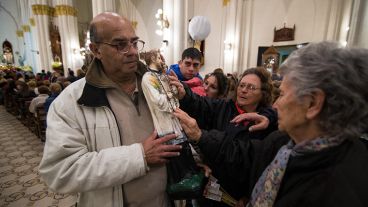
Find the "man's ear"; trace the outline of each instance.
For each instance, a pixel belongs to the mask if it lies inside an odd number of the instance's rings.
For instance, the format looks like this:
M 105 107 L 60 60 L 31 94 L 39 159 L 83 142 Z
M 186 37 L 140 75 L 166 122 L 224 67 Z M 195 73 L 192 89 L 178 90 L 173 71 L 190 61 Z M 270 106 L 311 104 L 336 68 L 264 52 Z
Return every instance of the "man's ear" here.
M 99 49 L 100 48 L 98 48 L 96 43 L 91 43 L 90 42 L 89 47 L 92 52 L 95 58 L 96 57 L 98 59 L 102 58 L 101 57 L 101 55 Z
M 312 93 L 311 97 L 310 95 L 310 100 L 306 115 L 307 118 L 309 119 L 313 119 L 317 117 L 320 113 L 322 110 L 325 100 L 325 93 L 321 90 L 319 89 Z

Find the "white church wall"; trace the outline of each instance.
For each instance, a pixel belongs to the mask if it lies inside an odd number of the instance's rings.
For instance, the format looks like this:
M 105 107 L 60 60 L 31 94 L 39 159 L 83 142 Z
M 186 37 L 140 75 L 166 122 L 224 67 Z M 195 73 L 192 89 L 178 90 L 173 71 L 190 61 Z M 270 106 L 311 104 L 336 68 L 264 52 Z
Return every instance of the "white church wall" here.
M 354 25 L 356 29 L 356 31 L 349 31 L 351 35 L 351 46 L 368 48 L 368 1 L 364 0 L 356 0 L 356 4 L 357 4 L 355 8 L 357 13 L 355 19 L 351 20 L 353 21 L 356 20 Z
M 194 1 L 194 16 L 204 16 L 208 18 L 211 24 L 211 31 L 209 35 L 205 41 L 205 54 L 204 65 L 201 69 L 200 72 L 204 78 L 205 74 L 212 72 L 214 68 L 222 67 L 223 62 L 222 58 L 223 54 L 222 54 L 221 50 L 224 40 L 222 37 L 224 32 L 222 27 L 223 23 L 225 17 L 223 16 L 224 10 L 222 6 L 222 1 L 202 0 L 204 1 Z
M 137 22 L 138 20 L 137 35 L 141 37 L 140 38 L 146 42 L 146 44 L 144 50 L 157 49 L 161 47 L 162 40 L 162 36 L 160 36 L 155 33 L 156 29 L 158 29 L 158 25 L 156 24 L 157 20 L 156 21 L 155 15 L 158 9 L 161 8 L 162 10 L 163 3 L 162 5 L 162 0 L 152 0 L 148 1 L 144 0 L 135 0 L 134 3 L 136 7 L 137 11 Z M 138 19 L 139 16 L 139 21 Z
M 289 45 L 326 40 L 338 40 L 346 38 L 344 31 L 340 24 L 346 22 L 350 17 L 349 11 L 346 7 L 349 3 L 339 0 L 311 0 L 307 1 L 303 0 L 246 0 L 247 6 L 250 6 L 251 14 L 247 14 L 250 21 L 248 28 L 242 35 L 250 35 L 249 44 L 245 45 L 243 53 L 248 54 L 244 59 L 245 65 L 239 66 L 233 63 L 232 68 L 224 67 L 225 72 L 232 72 L 238 69 L 233 67 L 247 68 L 257 66 L 258 47 L 275 45 L 276 46 Z M 194 2 L 194 15 L 200 15 L 208 17 L 211 23 L 211 32 L 209 36 L 206 40 L 205 57 L 205 64 L 200 73 L 205 74 L 210 72 L 217 67 L 222 67 L 229 65 L 224 63 L 224 42 L 226 37 L 223 33 L 233 29 L 236 25 L 226 19 L 231 18 L 232 13 L 227 12 L 221 1 L 202 0 Z M 295 36 L 295 40 L 291 41 L 277 42 L 273 42 L 274 28 L 279 29 L 284 26 L 284 22 L 287 28 L 296 25 Z M 240 0 L 231 0 L 227 6 L 234 6 L 238 5 Z M 234 42 L 233 48 L 238 43 Z M 246 8 L 248 12 L 250 8 Z
M 7 12 L 2 9 L 0 9 L 0 23 L 1 21 L 0 38 L 1 46 L 2 48 L 2 44 L 6 39 L 12 44 L 13 50 L 13 55 L 15 64 L 18 65 L 18 57 L 20 57 L 14 53 L 18 52 L 23 51 L 23 39 L 22 37 L 18 38 L 17 34 L 16 36 L 16 31 L 21 29 L 21 28 L 17 28 L 17 23 L 19 27 L 20 27 L 18 17 L 17 6 L 17 2 L 13 0 L 3 0 L 0 2 L 1 6 L 5 8 L 15 19 L 16 23 L 15 24 L 14 20 Z M 1 55 L 3 52 L 1 47 L 1 49 Z

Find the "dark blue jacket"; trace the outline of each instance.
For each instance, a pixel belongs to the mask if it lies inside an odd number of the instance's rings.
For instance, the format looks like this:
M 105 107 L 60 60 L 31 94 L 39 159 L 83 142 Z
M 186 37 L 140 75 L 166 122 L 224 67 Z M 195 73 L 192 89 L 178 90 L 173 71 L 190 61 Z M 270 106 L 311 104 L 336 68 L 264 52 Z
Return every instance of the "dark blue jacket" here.
M 167 74 L 171 74 L 170 73 L 171 70 L 175 72 L 177 76 L 180 81 L 187 81 L 187 79 L 185 79 L 180 70 L 179 64 L 173 64 L 173 66 L 172 64 L 167 72 Z M 201 79 L 203 79 L 198 72 L 195 77 L 197 77 Z

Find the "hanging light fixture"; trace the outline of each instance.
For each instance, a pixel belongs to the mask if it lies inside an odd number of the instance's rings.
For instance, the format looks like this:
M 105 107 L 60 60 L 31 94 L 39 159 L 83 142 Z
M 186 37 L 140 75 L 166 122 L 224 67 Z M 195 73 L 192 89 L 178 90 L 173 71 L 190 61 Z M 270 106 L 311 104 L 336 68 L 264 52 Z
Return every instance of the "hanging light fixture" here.
M 164 14 L 162 9 L 158 9 L 156 15 L 155 13 L 155 17 L 157 20 L 157 24 L 159 28 L 155 31 L 157 35 L 162 36 L 164 31 L 164 30 L 169 28 L 170 24 L 168 20 L 166 15 Z

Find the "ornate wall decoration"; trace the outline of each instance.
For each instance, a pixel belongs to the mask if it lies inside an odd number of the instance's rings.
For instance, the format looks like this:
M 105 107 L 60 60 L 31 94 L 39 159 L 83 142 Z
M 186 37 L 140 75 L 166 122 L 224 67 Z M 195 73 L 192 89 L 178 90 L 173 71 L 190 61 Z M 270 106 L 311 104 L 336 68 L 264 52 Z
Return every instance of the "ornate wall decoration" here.
M 77 10 L 73 7 L 68 5 L 59 5 L 55 6 L 55 16 L 59 16 L 63 15 L 68 16 L 75 16 L 76 18 L 77 14 Z
M 30 26 L 28 25 L 22 25 L 22 28 L 23 32 L 30 32 Z
M 47 5 L 35 4 L 36 5 L 32 5 L 32 10 L 34 15 L 43 15 L 54 16 L 54 8 L 51 7 Z
M 230 0 L 223 0 L 223 6 L 227 6 L 228 3 L 230 3 Z
M 295 39 L 294 37 L 295 35 L 295 23 L 293 28 L 287 28 L 284 23 L 284 27 L 278 30 L 277 31 L 275 26 L 274 31 L 274 42 L 287 41 L 291 41 Z
M 16 31 L 17 37 L 23 37 L 24 35 L 23 30 L 18 30 Z
M 35 20 L 34 18 L 30 18 L 29 21 L 31 26 L 35 26 L 36 25 Z
M 137 21 L 131 21 L 132 26 L 136 31 L 138 23 Z

